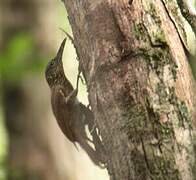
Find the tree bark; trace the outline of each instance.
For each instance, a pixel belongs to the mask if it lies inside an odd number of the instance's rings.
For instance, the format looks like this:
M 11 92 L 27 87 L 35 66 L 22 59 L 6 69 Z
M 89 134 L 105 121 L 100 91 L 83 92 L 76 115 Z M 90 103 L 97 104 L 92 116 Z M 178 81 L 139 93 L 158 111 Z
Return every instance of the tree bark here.
M 177 2 L 160 0 L 139 1 L 123 0 L 103 0 L 91 1 L 93 0 L 79 1 L 65 0 L 63 1 L 68 12 L 69 20 L 73 30 L 74 42 L 83 74 L 85 78 L 89 94 L 89 101 L 95 117 L 96 126 L 99 130 L 104 148 L 102 152 L 102 156 L 105 160 L 109 175 L 111 180 L 121 180 L 168 179 L 190 180 L 196 178 L 195 169 L 195 139 L 194 135 L 196 123 L 196 104 L 195 95 L 196 89 L 187 58 L 186 54 L 187 48 L 185 35 Z

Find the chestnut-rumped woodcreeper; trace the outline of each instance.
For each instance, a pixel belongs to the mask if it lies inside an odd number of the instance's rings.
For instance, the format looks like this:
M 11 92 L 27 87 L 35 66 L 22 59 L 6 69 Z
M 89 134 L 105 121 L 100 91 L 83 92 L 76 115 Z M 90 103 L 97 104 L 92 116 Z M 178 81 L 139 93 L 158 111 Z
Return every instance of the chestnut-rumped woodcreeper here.
M 71 142 L 75 144 L 77 142 L 86 152 L 90 158 L 96 165 L 100 165 L 100 161 L 96 154 L 96 150 L 89 145 L 92 140 L 89 139 L 85 130 L 85 126 L 89 121 L 93 121 L 93 115 L 90 109 L 85 106 L 77 100 L 78 84 L 78 79 L 77 82 L 77 86 L 75 90 L 69 81 L 66 77 L 64 73 L 62 58 L 63 53 L 66 40 L 66 37 L 62 42 L 55 58 L 51 60 L 48 64 L 46 68 L 45 75 L 46 79 L 51 90 L 51 99 L 52 109 L 58 124 L 60 128 L 64 134 Z

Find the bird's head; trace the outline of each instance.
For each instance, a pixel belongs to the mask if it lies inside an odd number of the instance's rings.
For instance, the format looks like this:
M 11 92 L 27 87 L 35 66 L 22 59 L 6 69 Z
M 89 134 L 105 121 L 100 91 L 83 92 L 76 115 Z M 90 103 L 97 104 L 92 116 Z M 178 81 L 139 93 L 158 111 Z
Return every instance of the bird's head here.
M 63 78 L 64 74 L 62 58 L 63 53 L 66 40 L 66 37 L 62 42 L 55 58 L 52 59 L 48 64 L 45 71 L 45 76 L 48 83 L 50 87 L 51 87 L 59 82 Z

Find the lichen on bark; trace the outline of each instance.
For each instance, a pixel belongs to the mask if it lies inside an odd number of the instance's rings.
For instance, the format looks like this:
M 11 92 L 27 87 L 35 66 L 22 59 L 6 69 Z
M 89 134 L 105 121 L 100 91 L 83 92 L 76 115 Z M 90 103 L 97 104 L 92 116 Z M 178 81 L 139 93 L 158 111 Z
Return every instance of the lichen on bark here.
M 72 18 L 71 23 L 75 37 L 78 50 L 81 52 L 80 57 L 87 83 L 89 92 L 89 100 L 96 119 L 96 124 L 102 138 L 103 145 L 106 153 L 106 163 L 111 179 L 132 179 L 136 180 L 147 179 L 187 179 L 185 180 L 193 179 L 193 171 L 195 164 L 195 155 L 193 147 L 194 142 L 192 136 L 194 128 L 192 125 L 194 120 L 194 83 L 183 47 L 181 39 L 175 25 L 171 19 L 169 14 L 165 7 L 164 1 L 160 0 L 138 1 L 117 0 L 111 1 L 99 1 L 95 4 L 91 1 L 81 1 L 81 4 L 69 0 L 65 0 L 65 4 L 67 8 L 69 16 Z

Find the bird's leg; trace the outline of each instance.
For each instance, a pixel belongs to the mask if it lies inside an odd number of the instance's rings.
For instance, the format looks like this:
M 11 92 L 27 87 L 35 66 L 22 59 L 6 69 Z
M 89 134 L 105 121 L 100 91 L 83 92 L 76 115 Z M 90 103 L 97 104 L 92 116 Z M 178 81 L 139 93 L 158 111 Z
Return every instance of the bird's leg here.
M 67 96 L 65 94 L 61 88 L 59 91 L 62 96 L 63 97 L 66 104 L 70 103 L 68 102 L 73 102 L 76 98 L 78 91 L 79 90 L 75 89 Z
M 80 74 L 81 72 L 81 68 L 79 64 L 78 68 L 78 72 L 76 86 L 77 91 L 78 90 L 79 82 L 80 77 L 81 78 Z
M 90 130 L 90 134 L 92 134 L 93 131 L 96 130 L 96 124 L 93 124 L 93 125 Z
M 73 102 L 75 100 L 78 93 L 79 85 L 79 78 L 80 80 L 81 76 L 80 77 L 81 69 L 79 64 L 78 71 L 77 80 L 76 85 L 76 89 L 75 89 L 67 96 L 65 96 L 62 90 L 60 92 L 63 96 L 65 99 L 66 104 L 70 103 L 68 102 Z
M 78 72 L 78 79 L 80 79 L 83 85 L 86 85 L 82 76 L 80 75 L 82 71 L 81 70 L 81 65 L 79 65 L 78 70 L 79 74 Z
M 78 89 L 74 89 L 66 98 L 65 96 L 65 101 L 67 105 L 68 103 L 74 101 L 77 95 L 78 91 Z

